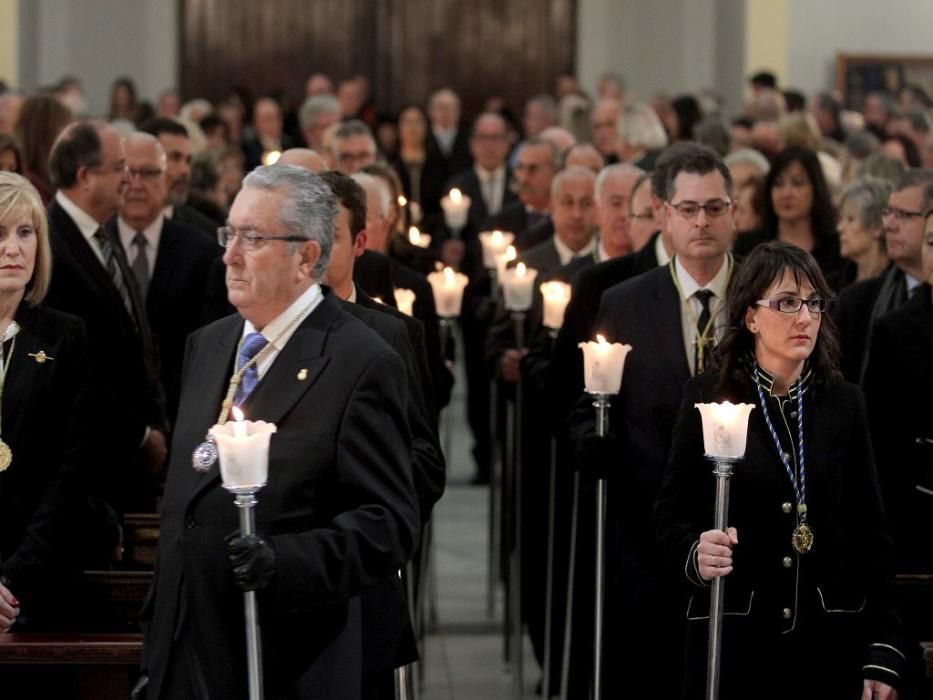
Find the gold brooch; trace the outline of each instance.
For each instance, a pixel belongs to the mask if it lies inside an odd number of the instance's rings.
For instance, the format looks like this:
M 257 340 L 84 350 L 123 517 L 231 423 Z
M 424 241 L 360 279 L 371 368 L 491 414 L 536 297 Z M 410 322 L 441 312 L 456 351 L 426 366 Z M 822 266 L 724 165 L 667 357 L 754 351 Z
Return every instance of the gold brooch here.
M 308 373 L 307 369 L 302 368 L 297 374 L 297 378 L 299 381 L 303 381 L 307 379 Z
M 43 364 L 47 361 L 51 361 L 55 359 L 55 358 L 48 356 L 42 349 L 37 353 L 28 353 L 28 356 L 33 357 L 38 364 Z

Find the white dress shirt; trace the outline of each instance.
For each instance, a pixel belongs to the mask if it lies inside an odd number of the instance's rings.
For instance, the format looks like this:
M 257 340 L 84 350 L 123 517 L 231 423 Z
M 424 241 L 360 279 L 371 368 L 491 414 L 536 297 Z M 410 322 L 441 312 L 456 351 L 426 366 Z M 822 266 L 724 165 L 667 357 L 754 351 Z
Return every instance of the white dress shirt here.
M 106 269 L 106 263 L 99 243 L 95 237 L 96 232 L 101 228 L 101 224 L 83 210 L 71 200 L 60 189 L 55 196 L 56 200 L 74 222 L 101 263 Z
M 161 213 L 151 224 L 141 231 L 146 239 L 146 252 L 150 280 L 153 276 L 164 217 Z M 138 246 L 133 242 L 138 230 L 132 227 L 120 217 L 117 218 L 117 224 L 120 240 L 131 266 L 133 265 L 139 252 Z
M 596 236 L 593 236 L 588 243 L 579 250 L 575 251 L 570 248 L 563 243 L 555 233 L 553 241 L 560 260 L 561 267 L 565 265 L 575 258 L 583 257 L 594 254 L 597 250 L 598 240 Z
M 697 333 L 697 321 L 702 311 L 702 304 L 694 295 L 699 289 L 706 289 L 714 293 L 710 301 L 710 310 L 713 321 L 713 337 L 718 340 L 722 337 L 727 321 L 724 311 L 725 305 L 725 294 L 729 279 L 730 263 L 728 255 L 724 260 L 719 270 L 710 282 L 703 286 L 699 285 L 681 264 L 679 259 L 675 256 L 675 272 L 683 294 L 681 301 L 681 317 L 684 346 L 691 375 L 696 373 L 694 353 Z
M 495 215 L 501 210 L 504 191 L 505 167 L 501 166 L 493 171 L 486 170 L 479 165 L 475 165 L 474 170 L 479 181 L 482 195 L 489 215 Z

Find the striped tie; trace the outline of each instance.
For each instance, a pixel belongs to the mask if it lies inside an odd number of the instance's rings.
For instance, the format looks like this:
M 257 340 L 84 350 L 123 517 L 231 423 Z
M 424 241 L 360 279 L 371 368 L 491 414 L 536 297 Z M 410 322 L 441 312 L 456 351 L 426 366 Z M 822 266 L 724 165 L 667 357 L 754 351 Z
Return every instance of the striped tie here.
M 115 255 L 114 245 L 112 240 L 104 228 L 100 227 L 94 235 L 100 248 L 104 263 L 113 283 L 121 298 L 131 318 L 135 321 L 136 318 L 130 294 L 122 271 L 116 260 Z
M 238 353 L 237 366 L 238 371 L 252 359 L 269 342 L 261 333 L 250 333 L 245 338 Z M 234 397 L 234 405 L 242 405 L 255 388 L 259 380 L 258 370 L 255 362 L 245 371 Z

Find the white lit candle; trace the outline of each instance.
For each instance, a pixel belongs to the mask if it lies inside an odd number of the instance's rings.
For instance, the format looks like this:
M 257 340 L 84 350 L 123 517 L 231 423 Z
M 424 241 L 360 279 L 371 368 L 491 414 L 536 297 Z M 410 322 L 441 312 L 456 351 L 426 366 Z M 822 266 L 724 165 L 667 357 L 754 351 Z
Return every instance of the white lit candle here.
M 264 153 L 262 157 L 262 165 L 270 165 L 274 164 L 278 161 L 281 156 L 281 152 L 277 150 L 273 150 Z
M 471 198 L 463 194 L 459 189 L 455 188 L 450 191 L 449 195 L 442 197 L 441 204 L 445 217 L 445 221 L 448 227 L 455 230 L 463 229 L 467 221 Z
M 497 258 L 505 252 L 508 246 L 513 243 L 515 237 L 513 233 L 494 230 L 496 231 L 487 231 L 479 233 L 479 237 L 482 247 L 484 268 L 488 270 L 497 269 Z
M 404 209 L 408 202 L 407 198 L 403 195 L 399 194 L 397 198 L 397 203 L 399 208 Z
M 431 240 L 432 237 L 428 234 L 421 233 L 417 226 L 410 226 L 408 236 L 410 242 L 414 245 L 421 248 L 426 248 L 430 246 Z
M 754 404 L 734 404 L 727 401 L 722 403 L 695 404 L 701 415 L 705 454 L 710 457 L 744 458 L 746 449 L 749 414 L 754 408 Z
M 269 448 L 271 435 L 277 431 L 276 425 L 262 421 L 244 421 L 243 414 L 237 406 L 232 409 L 235 420 L 219 425 L 214 425 L 209 431 L 216 441 L 219 457 L 221 474 L 224 486 L 229 489 L 262 487 L 267 482 Z
M 552 329 L 558 329 L 562 326 L 566 309 L 571 297 L 571 286 L 564 282 L 553 280 L 541 284 L 540 288 L 543 299 L 543 326 Z
M 460 315 L 463 297 L 463 291 L 469 280 L 467 276 L 446 266 L 443 270 L 430 273 L 426 276 L 434 294 L 436 308 L 438 316 L 442 318 L 455 318 Z
M 504 273 L 507 268 L 509 263 L 517 259 L 517 252 L 515 247 L 511 245 L 508 245 L 503 253 L 497 255 L 496 260 L 497 279 L 498 279 L 500 286 L 504 277 Z
M 621 386 L 622 377 L 626 356 L 632 349 L 631 345 L 618 343 L 608 343 L 604 336 L 596 335 L 597 341 L 582 342 L 578 344 L 584 354 L 584 378 L 585 388 L 588 393 L 599 394 L 618 394 Z
M 502 279 L 505 307 L 511 311 L 522 312 L 528 310 L 532 304 L 534 282 L 537 275 L 537 270 L 528 267 L 520 261 L 515 267 L 505 269 Z
M 415 298 L 415 294 L 412 290 L 403 288 L 394 288 L 394 295 L 398 310 L 403 313 L 409 316 L 413 316 L 413 305 Z

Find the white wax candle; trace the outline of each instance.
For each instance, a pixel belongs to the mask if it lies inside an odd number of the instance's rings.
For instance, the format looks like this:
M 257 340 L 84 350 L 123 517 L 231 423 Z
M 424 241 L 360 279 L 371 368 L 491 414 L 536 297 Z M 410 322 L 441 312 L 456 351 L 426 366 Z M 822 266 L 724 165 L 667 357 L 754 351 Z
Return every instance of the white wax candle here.
M 244 421 L 236 406 L 233 413 L 237 420 L 227 422 L 221 425 L 214 425 L 209 432 L 216 441 L 219 457 L 221 474 L 224 486 L 229 489 L 242 488 L 258 488 L 265 485 L 268 475 L 268 460 L 271 435 L 277 431 L 276 425 L 262 421 Z
M 727 401 L 722 403 L 695 404 L 701 415 L 705 454 L 711 457 L 723 457 L 740 458 L 744 456 L 746 449 L 749 414 L 754 408 L 754 404 L 734 404 Z
M 571 297 L 571 286 L 564 282 L 553 280 L 541 284 L 540 288 L 543 299 L 543 323 L 546 328 L 558 329 L 562 326 L 567 305 Z
M 585 388 L 588 393 L 618 394 L 621 386 L 622 377 L 626 356 L 632 349 L 631 345 L 618 343 L 608 343 L 603 335 L 597 335 L 597 341 L 582 342 L 578 344 L 584 354 L 584 378 Z
M 496 261 L 497 279 L 500 286 L 504 277 L 504 273 L 507 268 L 509 263 L 517 259 L 517 249 L 512 245 L 508 245 L 503 253 L 496 255 Z
M 502 255 L 506 250 L 514 241 L 514 234 L 496 230 L 494 231 L 486 231 L 479 234 L 483 255 L 483 262 L 484 268 L 488 270 L 497 269 L 497 257 Z
M 469 280 L 467 276 L 454 270 L 448 266 L 441 271 L 436 271 L 428 274 L 427 278 L 434 294 L 437 316 L 444 318 L 457 318 L 461 312 L 463 296 L 463 291 Z
M 414 245 L 421 248 L 426 248 L 430 245 L 432 237 L 428 234 L 421 233 L 417 226 L 410 226 L 408 236 L 410 242 Z
M 509 310 L 519 312 L 528 310 L 532 304 L 534 281 L 538 271 L 528 267 L 520 261 L 515 267 L 505 269 L 502 278 L 505 308 Z
M 449 195 L 442 197 L 441 204 L 445 217 L 445 221 L 448 227 L 452 229 L 462 229 L 465 225 L 467 221 L 471 198 L 463 194 L 459 189 L 455 188 L 450 191 Z
M 415 298 L 415 294 L 412 290 L 403 288 L 395 288 L 394 291 L 395 300 L 399 311 L 409 316 L 413 316 L 413 305 Z

